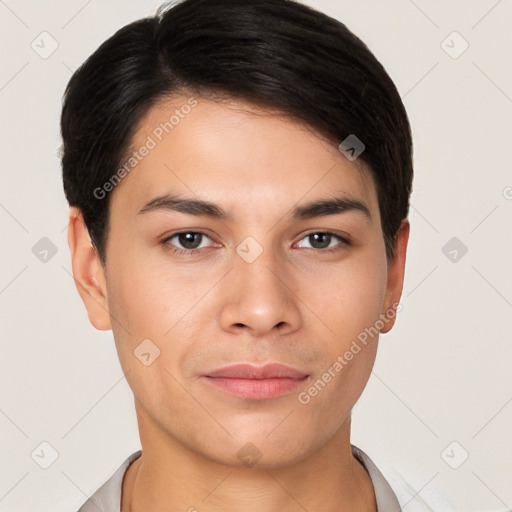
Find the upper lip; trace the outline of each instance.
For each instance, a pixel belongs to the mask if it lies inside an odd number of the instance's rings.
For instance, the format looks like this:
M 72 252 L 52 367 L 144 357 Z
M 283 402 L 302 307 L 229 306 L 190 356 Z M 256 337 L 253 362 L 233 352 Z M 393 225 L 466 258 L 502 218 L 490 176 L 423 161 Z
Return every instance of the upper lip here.
M 283 378 L 302 379 L 308 376 L 307 374 L 303 372 L 284 364 L 277 363 L 273 363 L 262 366 L 256 366 L 249 364 L 236 364 L 224 367 L 207 373 L 204 375 L 208 377 L 225 378 L 255 379 L 278 378 Z

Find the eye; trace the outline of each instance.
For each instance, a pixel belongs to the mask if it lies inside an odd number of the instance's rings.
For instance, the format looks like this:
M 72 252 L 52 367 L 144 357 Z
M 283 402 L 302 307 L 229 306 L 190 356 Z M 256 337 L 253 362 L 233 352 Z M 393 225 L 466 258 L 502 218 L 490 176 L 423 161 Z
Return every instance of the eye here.
M 193 254 L 208 246 L 203 244 L 204 239 L 210 239 L 205 233 L 192 231 L 186 231 L 173 234 L 162 241 L 163 245 L 169 246 L 173 253 L 182 254 Z M 175 243 L 170 242 L 174 239 L 176 239 L 176 243 L 180 245 L 184 248 L 176 247 Z
M 333 252 L 339 250 L 345 246 L 350 245 L 350 241 L 346 238 L 340 236 L 336 234 L 329 232 L 313 232 L 305 236 L 302 240 L 308 240 L 312 247 L 312 249 L 317 249 L 323 252 Z M 336 242 L 337 239 L 339 243 L 335 243 L 332 246 L 332 242 Z
M 162 244 L 169 248 L 174 254 L 193 255 L 210 246 L 205 242 L 212 239 L 206 233 L 193 231 L 185 231 L 173 234 L 162 241 Z M 313 232 L 305 236 L 299 243 L 306 239 L 310 244 L 309 248 L 318 250 L 318 251 L 331 253 L 340 250 L 344 247 L 350 245 L 350 241 L 346 238 L 331 232 Z M 305 246 L 298 245 L 302 248 Z

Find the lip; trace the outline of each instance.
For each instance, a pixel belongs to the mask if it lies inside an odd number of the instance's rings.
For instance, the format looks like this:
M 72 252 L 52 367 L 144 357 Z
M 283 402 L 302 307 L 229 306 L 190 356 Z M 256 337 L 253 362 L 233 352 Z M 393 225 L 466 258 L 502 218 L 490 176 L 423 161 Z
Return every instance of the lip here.
M 286 365 L 277 363 L 272 363 L 261 367 L 248 364 L 237 364 L 211 371 L 201 377 L 205 382 L 222 392 L 245 399 L 262 400 L 274 398 L 288 394 L 301 385 L 310 375 Z

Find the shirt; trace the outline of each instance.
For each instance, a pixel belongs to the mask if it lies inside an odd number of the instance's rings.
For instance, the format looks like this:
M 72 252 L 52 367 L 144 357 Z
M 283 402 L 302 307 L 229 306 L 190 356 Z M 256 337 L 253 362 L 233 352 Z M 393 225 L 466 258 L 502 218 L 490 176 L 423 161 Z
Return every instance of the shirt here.
M 81 507 L 78 512 L 120 512 L 122 484 L 124 475 L 130 464 L 143 453 L 140 449 L 129 456 L 116 471 Z M 351 444 L 352 454 L 364 467 L 368 473 L 373 485 L 376 498 L 378 512 L 403 512 L 397 498 L 391 487 L 380 471 L 367 454 L 357 447 Z

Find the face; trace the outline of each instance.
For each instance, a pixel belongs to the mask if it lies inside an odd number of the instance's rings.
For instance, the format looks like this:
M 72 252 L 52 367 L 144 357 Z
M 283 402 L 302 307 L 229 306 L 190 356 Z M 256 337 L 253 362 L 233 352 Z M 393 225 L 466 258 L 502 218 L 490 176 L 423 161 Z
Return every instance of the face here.
M 94 280 L 100 291 L 96 302 L 105 300 L 105 308 L 98 308 L 85 299 L 91 321 L 99 328 L 112 328 L 121 364 L 135 397 L 138 413 L 150 430 L 214 461 L 236 465 L 242 464 L 240 449 L 251 442 L 267 467 L 291 464 L 307 457 L 335 438 L 347 423 L 352 408 L 365 387 L 375 359 L 378 335 L 369 337 L 367 328 L 387 332 L 393 325 L 394 309 L 400 298 L 407 233 L 404 229 L 396 259 L 387 265 L 375 185 L 371 176 L 343 156 L 335 146 L 289 118 L 267 114 L 243 103 L 216 103 L 197 97 L 182 96 L 154 106 L 141 122 L 132 147 L 140 152 L 136 164 L 112 191 L 105 275 Z M 180 113 L 166 132 L 162 127 L 178 109 Z M 104 270 L 95 265 L 97 275 Z

